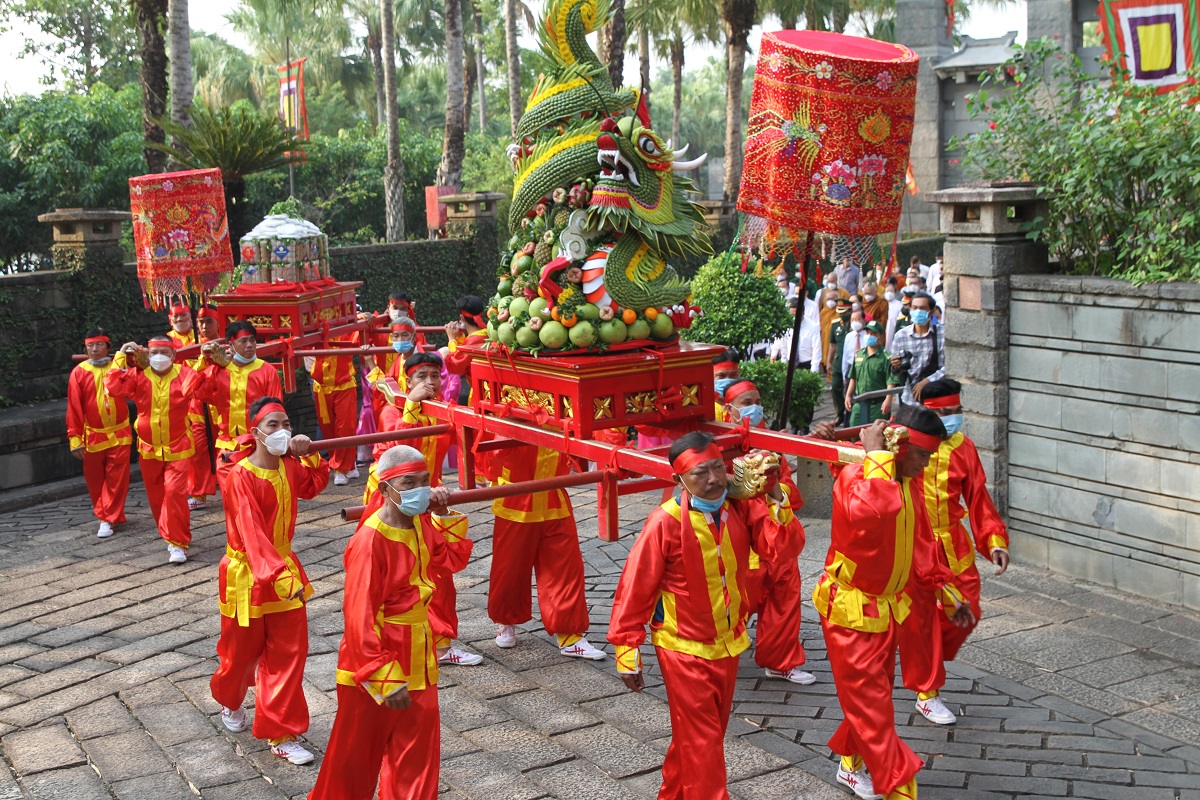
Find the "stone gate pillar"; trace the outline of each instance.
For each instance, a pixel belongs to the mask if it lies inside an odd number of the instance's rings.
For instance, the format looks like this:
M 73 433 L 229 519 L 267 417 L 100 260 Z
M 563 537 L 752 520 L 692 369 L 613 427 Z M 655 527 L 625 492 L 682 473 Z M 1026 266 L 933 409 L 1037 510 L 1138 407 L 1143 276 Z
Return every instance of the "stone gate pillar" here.
M 1045 203 L 1034 186 L 959 188 L 927 193 L 925 198 L 940 207 L 940 231 L 948 236 L 944 248 L 946 319 L 946 375 L 963 383 L 962 395 L 968 433 L 977 446 L 997 508 L 1006 515 L 1008 502 L 1009 276 L 1047 271 L 1047 249 L 1027 238 L 1024 230 L 1033 219 L 1046 214 Z

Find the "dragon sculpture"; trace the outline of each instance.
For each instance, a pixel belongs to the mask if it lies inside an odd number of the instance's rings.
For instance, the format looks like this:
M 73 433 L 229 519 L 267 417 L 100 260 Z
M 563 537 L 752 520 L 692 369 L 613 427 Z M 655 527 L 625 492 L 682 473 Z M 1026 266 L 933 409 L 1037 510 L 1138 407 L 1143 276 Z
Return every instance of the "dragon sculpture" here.
M 530 351 L 607 347 L 630 339 L 669 341 L 678 327 L 688 325 L 698 309 L 689 306 L 690 287 L 665 260 L 672 256 L 712 252 L 699 208 L 686 195 L 695 188 L 685 173 L 702 165 L 705 156 L 684 162 L 686 147 L 676 152 L 654 132 L 645 100 L 636 90 L 615 87 L 585 38 L 608 22 L 610 12 L 606 0 L 550 0 L 539 30 L 540 50 L 550 70 L 539 77 L 508 152 L 516 176 L 508 221 L 514 233 L 501 260 L 498 289 L 488 308 L 490 338 L 507 346 Z

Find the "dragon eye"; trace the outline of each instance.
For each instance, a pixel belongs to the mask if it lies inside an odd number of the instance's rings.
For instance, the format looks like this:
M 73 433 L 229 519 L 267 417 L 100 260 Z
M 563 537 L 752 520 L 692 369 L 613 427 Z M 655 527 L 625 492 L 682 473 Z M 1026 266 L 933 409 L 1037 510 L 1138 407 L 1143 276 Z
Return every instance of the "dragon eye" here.
M 638 145 L 639 149 L 645 154 L 649 156 L 659 156 L 663 154 L 650 135 L 644 135 L 639 138 Z

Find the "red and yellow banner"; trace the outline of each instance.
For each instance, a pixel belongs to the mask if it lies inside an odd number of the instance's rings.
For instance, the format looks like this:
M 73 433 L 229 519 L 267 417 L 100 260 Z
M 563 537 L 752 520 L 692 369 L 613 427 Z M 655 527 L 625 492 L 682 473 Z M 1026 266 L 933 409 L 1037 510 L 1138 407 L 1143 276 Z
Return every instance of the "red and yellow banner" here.
M 309 140 L 309 135 L 303 77 L 303 68 L 306 58 L 301 58 L 286 65 L 277 67 L 280 82 L 279 91 L 280 114 L 284 123 L 289 129 L 294 130 L 300 139 Z

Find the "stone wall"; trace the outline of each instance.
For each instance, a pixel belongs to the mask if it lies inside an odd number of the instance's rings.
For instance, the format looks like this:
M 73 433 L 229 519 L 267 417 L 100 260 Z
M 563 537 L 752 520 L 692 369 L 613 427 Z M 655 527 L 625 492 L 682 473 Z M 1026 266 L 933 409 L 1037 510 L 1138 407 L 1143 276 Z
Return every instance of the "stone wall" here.
M 1114 280 L 1017 274 L 1010 278 L 1009 350 L 1008 509 L 1015 559 L 1171 603 L 1200 609 L 1200 357 L 1190 332 L 1200 326 L 1200 286 L 1191 284 L 1136 286 Z

